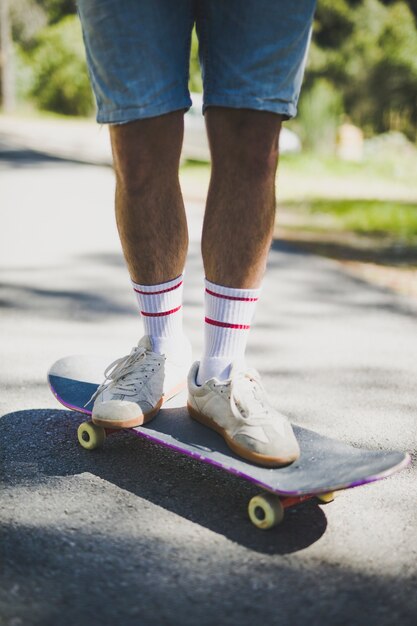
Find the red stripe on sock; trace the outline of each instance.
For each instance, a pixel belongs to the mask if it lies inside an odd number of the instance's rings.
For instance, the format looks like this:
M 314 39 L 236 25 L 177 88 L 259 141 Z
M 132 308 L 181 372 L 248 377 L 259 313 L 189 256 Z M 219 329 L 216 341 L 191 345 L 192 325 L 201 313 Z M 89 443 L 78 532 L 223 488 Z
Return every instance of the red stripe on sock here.
M 153 313 L 141 311 L 142 316 L 153 317 L 159 317 L 169 315 L 174 313 L 180 310 L 182 306 L 183 305 L 181 305 L 176 308 L 168 311 L 163 312 Z
M 135 287 L 133 288 L 135 292 L 144 295 L 158 295 L 172 291 L 180 287 L 183 283 L 183 281 L 181 281 L 181 282 L 174 286 L 163 290 L 150 292 L 136 289 Z
M 206 293 L 213 296 L 234 301 L 248 301 L 253 302 L 258 300 L 258 298 L 253 298 L 237 297 L 216 293 L 206 288 Z
M 251 325 L 234 324 L 222 322 L 208 318 L 206 316 L 205 321 L 207 323 L 216 326 L 226 328 L 238 329 L 249 330 Z

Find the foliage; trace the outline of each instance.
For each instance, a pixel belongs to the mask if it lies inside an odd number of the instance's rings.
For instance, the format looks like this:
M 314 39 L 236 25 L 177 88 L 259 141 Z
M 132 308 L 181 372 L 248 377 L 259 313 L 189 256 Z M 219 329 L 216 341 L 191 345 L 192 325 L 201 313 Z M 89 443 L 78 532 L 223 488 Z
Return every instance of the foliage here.
M 30 50 L 35 43 L 36 37 L 42 29 L 49 25 L 55 24 L 65 17 L 76 13 L 76 0 L 14 0 L 10 1 L 10 13 L 13 31 L 13 38 L 23 50 Z
M 312 199 L 308 204 L 304 203 L 304 209 L 308 208 L 312 215 L 327 215 L 335 218 L 335 225 L 344 230 L 349 230 L 359 233 L 371 235 L 389 235 L 403 241 L 414 241 L 417 237 L 417 214 L 415 204 L 393 200 L 363 199 L 321 199 Z
M 39 32 L 48 24 L 48 17 L 43 8 L 33 0 L 15 0 L 10 6 L 10 12 L 13 35 L 13 40 L 19 44 L 19 48 L 23 50 L 29 50 Z
M 417 12 L 417 2 L 407 4 L 401 1 L 361 0 L 321 0 L 317 8 L 314 39 L 306 79 L 306 92 L 310 89 L 318 78 L 326 78 L 340 91 L 345 109 L 352 121 L 366 130 L 369 134 L 391 130 L 398 130 L 406 133 L 409 138 L 416 140 L 417 120 L 417 30 L 414 16 Z
M 76 0 L 35 0 L 45 11 L 48 17 L 48 24 L 54 24 L 62 19 L 67 16 L 76 13 Z
M 190 70 L 189 87 L 190 91 L 195 92 L 202 93 L 202 83 L 201 72 L 198 54 L 198 40 L 195 28 L 194 27 L 192 34 L 191 44 L 190 65 Z
M 32 65 L 28 61 L 27 54 L 19 47 L 15 46 L 14 53 L 14 63 L 16 79 L 15 84 L 15 92 L 16 98 L 19 103 L 24 103 L 23 109 L 27 108 L 31 109 L 30 102 L 30 94 L 33 83 L 33 75 L 34 73 Z M 26 106 L 29 102 L 29 107 Z
M 57 23 L 44 29 L 37 39 L 36 45 L 30 57 L 33 70 L 34 80 L 31 91 L 31 95 L 40 109 L 57 112 L 69 115 L 89 115 L 93 109 L 93 98 L 87 74 L 83 44 L 79 22 L 75 16 L 68 16 Z
M 330 82 L 323 79 L 318 79 L 303 97 L 300 104 L 299 113 L 299 120 L 304 148 L 325 154 L 333 152 L 336 141 L 336 137 L 337 129 L 341 122 L 343 114 L 342 99 L 341 94 L 334 88 Z

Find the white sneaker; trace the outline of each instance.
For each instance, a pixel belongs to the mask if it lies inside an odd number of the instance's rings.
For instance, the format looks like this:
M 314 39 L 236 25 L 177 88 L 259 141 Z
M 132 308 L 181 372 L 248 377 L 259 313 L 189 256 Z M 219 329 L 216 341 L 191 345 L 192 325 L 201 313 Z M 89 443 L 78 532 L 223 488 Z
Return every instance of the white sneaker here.
M 130 354 L 115 361 L 109 365 L 104 374 L 105 380 L 93 396 L 95 400 L 92 412 L 92 420 L 95 424 L 109 428 L 129 428 L 141 425 L 151 420 L 159 411 L 163 403 L 182 391 L 186 385 L 187 370 L 191 361 L 191 348 L 189 342 L 185 339 L 183 349 L 177 358 L 158 354 L 152 351 L 152 342 L 150 336 L 144 336 Z
M 199 363 L 195 362 L 191 369 L 188 378 L 188 411 L 193 418 L 221 434 L 230 448 L 238 455 L 250 461 L 267 466 L 280 466 L 289 464 L 299 457 L 300 449 L 288 419 L 271 406 L 256 370 L 240 370 L 236 363 L 232 368 L 230 378 L 226 381 L 220 381 L 215 378 L 208 380 L 201 387 L 196 384 Z

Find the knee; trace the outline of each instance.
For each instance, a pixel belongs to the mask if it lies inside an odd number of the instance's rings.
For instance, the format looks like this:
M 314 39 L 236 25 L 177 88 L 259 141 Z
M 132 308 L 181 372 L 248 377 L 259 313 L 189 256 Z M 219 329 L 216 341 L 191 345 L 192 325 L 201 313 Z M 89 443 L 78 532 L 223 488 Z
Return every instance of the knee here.
M 210 138 L 213 166 L 219 165 L 219 171 L 228 171 L 230 167 L 238 168 L 241 174 L 249 179 L 260 178 L 268 178 L 275 173 L 278 160 L 278 145 L 282 119 L 279 115 L 255 111 L 234 111 L 228 110 L 221 121 L 217 119 L 208 120 L 208 129 Z
M 172 184 L 173 179 L 178 176 L 178 172 L 182 141 L 182 116 L 178 115 L 169 114 L 158 117 L 118 126 L 111 127 L 111 139 L 113 155 L 113 160 L 118 189 L 128 195 L 137 195 L 141 193 L 151 185 L 159 185 Z
M 114 154 L 114 168 L 116 176 L 117 189 L 127 196 L 137 196 L 144 192 L 149 184 L 154 180 L 158 167 L 157 159 L 151 154 L 141 153 L 139 159 L 137 154 L 130 156 L 126 154 L 119 158 Z
M 272 139 L 259 137 L 242 139 L 239 148 L 235 153 L 235 162 L 241 173 L 249 179 L 267 179 L 274 175 L 276 171 L 278 160 L 278 142 L 279 132 L 278 135 Z

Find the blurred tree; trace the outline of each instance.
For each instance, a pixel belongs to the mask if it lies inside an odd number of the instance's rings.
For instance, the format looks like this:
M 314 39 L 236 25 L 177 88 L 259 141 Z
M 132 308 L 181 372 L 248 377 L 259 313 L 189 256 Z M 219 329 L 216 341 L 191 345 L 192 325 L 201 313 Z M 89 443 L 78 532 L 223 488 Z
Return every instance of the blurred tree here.
M 417 120 L 417 30 L 414 15 L 417 15 L 417 0 L 408 3 L 397 0 L 321 0 L 318 5 L 315 24 L 315 31 L 305 83 L 305 93 L 309 91 L 317 79 L 326 78 L 341 93 L 344 107 L 353 122 L 363 127 L 369 133 L 391 130 L 402 130 L 411 140 L 416 140 Z
M 417 0 L 407 0 L 406 3 L 415 17 L 417 18 Z M 398 0 L 381 0 L 382 4 L 387 5 L 391 5 L 395 4 Z
M 408 6 L 402 2 L 397 2 L 390 7 L 381 26 L 376 43 L 381 53 L 369 73 L 367 89 L 368 93 L 369 111 L 362 115 L 361 121 L 363 125 L 372 125 L 374 131 L 381 132 L 385 130 L 398 130 L 415 139 L 417 120 L 417 33 L 412 14 Z M 353 112 L 360 108 L 353 106 Z
M 10 4 L 9 0 L 0 0 L 0 76 L 1 98 L 3 110 L 8 113 L 14 112 L 15 104 L 15 84 L 14 63 L 12 43 L 11 26 Z
M 315 20 L 316 18 L 315 40 L 318 46 L 325 49 L 338 49 L 341 42 L 352 34 L 354 27 L 354 14 L 351 10 L 348 0 L 321 0 L 317 6 Z
M 12 79 L 15 84 L 16 95 L 19 101 L 24 102 L 28 99 L 33 81 L 33 65 L 31 61 L 31 55 L 37 45 L 37 37 L 48 24 L 56 23 L 65 15 L 75 13 L 76 9 L 74 0 L 9 0 L 10 16 L 14 46 L 12 50 L 13 64 L 9 64 L 9 74 L 12 67 L 15 71 L 16 77 Z
M 190 72 L 189 87 L 190 91 L 201 93 L 202 91 L 202 80 L 199 60 L 198 53 L 198 40 L 195 28 L 194 27 L 192 34 L 191 44 L 190 65 Z
M 43 8 L 48 17 L 48 24 L 54 24 L 56 23 L 65 17 L 76 13 L 76 0 L 35 0 L 39 6 Z
M 75 16 L 68 16 L 58 22 L 44 29 L 37 39 L 36 46 L 32 52 L 30 57 L 33 68 L 33 82 L 31 94 L 37 105 L 41 109 L 57 112 L 69 115 L 89 115 L 93 110 L 93 97 L 87 74 L 84 50 L 79 22 Z
M 299 112 L 299 124 L 303 142 L 304 148 L 326 155 L 331 155 L 335 152 L 337 128 L 342 123 L 343 115 L 342 94 L 334 88 L 330 82 L 324 79 L 318 79 L 303 97 L 300 103 Z
M 32 0 L 32 3 L 36 4 L 45 14 L 48 19 L 48 24 L 55 24 L 68 15 L 74 15 L 77 11 L 77 4 L 76 0 Z
M 48 23 L 48 18 L 47 14 L 40 4 L 33 0 L 14 0 L 11 4 L 11 15 L 13 36 L 13 40 L 23 49 L 28 49 L 36 36 Z

